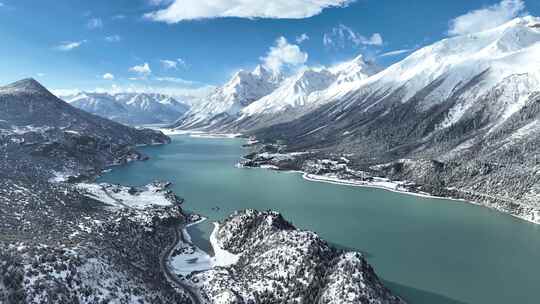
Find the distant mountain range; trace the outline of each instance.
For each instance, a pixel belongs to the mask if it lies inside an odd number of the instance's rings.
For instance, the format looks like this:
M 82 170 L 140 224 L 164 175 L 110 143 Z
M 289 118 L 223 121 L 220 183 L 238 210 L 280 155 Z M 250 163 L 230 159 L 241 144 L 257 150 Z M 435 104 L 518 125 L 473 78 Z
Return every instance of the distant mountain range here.
M 362 80 L 376 73 L 381 70 L 374 63 L 365 61 L 361 55 L 353 60 L 330 68 L 306 68 L 289 77 L 267 71 L 263 66 L 257 66 L 253 72 L 241 71 L 235 74 L 227 84 L 219 88 L 202 103 L 198 106 L 193 108 L 172 127 L 180 129 L 193 129 L 211 131 L 245 131 L 295 119 L 325 103 L 325 98 L 318 98 L 322 92 L 336 86 Z
M 81 92 L 77 94 L 68 96 L 61 96 L 65 101 L 78 108 L 93 114 L 101 116 L 122 123 L 130 125 L 161 124 L 171 123 L 177 120 L 188 111 L 189 106 L 176 100 L 175 98 L 163 94 L 151 93 L 117 93 L 119 94 Z

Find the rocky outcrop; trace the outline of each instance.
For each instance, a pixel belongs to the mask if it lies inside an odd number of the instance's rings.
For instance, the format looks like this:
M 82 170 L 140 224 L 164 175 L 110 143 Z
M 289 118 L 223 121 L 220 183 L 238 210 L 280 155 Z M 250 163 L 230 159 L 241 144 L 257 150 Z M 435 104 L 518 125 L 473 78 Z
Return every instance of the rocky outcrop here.
M 212 270 L 193 275 L 191 279 L 201 290 L 202 297 L 209 303 L 365 303 L 405 303 L 384 287 L 373 270 L 359 253 L 341 251 L 332 247 L 313 232 L 298 230 L 278 213 L 269 211 L 265 212 L 247 210 L 233 214 L 220 225 L 217 234 L 217 244 L 223 249 L 238 255 L 237 263 L 229 267 L 218 267 Z

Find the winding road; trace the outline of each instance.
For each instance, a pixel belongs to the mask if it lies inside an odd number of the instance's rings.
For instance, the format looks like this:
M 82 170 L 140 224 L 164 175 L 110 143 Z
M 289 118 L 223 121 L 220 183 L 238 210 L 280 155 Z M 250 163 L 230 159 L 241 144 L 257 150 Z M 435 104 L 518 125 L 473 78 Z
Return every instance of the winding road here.
M 175 233 L 175 238 L 174 242 L 165 249 L 160 258 L 160 267 L 162 272 L 165 276 L 168 281 L 175 287 L 183 291 L 190 299 L 193 304 L 202 304 L 200 297 L 196 289 L 188 284 L 179 279 L 178 276 L 171 271 L 168 261 L 170 260 L 172 253 L 180 241 L 185 242 L 182 231 L 185 227 L 184 223 L 180 224 L 174 229 Z M 120 205 L 125 208 L 132 208 L 125 204 L 120 200 L 111 195 L 106 188 L 102 186 L 101 189 L 109 198 L 113 200 Z
M 196 289 L 180 280 L 177 275 L 172 272 L 169 266 L 168 262 L 171 256 L 173 251 L 176 247 L 180 241 L 184 241 L 182 233 L 182 228 L 183 230 L 185 225 L 181 224 L 174 229 L 175 233 L 175 240 L 163 253 L 160 259 L 160 266 L 162 271 L 169 282 L 179 289 L 183 290 L 190 299 L 193 304 L 202 304 L 200 297 Z

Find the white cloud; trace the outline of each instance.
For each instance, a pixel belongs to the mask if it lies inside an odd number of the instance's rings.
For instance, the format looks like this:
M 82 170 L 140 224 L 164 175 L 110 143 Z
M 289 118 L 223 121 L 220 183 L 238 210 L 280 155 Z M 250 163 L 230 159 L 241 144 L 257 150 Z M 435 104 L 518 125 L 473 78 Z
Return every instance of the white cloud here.
M 103 79 L 108 80 L 114 80 L 115 78 L 113 74 L 109 73 L 105 73 L 102 77 Z
M 291 44 L 283 37 L 279 37 L 276 41 L 274 46 L 272 46 L 266 56 L 261 58 L 265 66 L 275 72 L 279 72 L 283 66 L 288 66 L 292 67 L 301 65 L 305 64 L 308 58 L 308 54 L 302 51 L 298 45 Z
M 311 38 L 305 33 L 301 34 L 300 36 L 296 37 L 296 42 L 299 44 L 303 43 L 303 42 L 308 40 Z
M 186 62 L 186 61 L 181 58 L 177 58 L 177 61 L 179 65 L 185 68 L 189 67 L 188 66 Z
M 105 39 L 107 42 L 117 42 L 121 41 L 121 37 L 118 35 L 109 35 L 111 36 L 106 36 Z
M 373 33 L 370 37 L 366 37 L 360 34 L 349 27 L 341 24 L 332 29 L 330 33 L 325 33 L 323 36 L 323 44 L 328 47 L 343 48 L 347 47 L 349 45 L 356 47 L 363 45 L 380 46 L 384 43 L 382 36 L 378 33 Z
M 448 35 L 460 35 L 478 32 L 490 29 L 498 26 L 516 17 L 525 10 L 525 3 L 521 0 L 502 0 L 500 3 L 480 9 L 471 11 L 450 21 L 450 27 L 448 31 Z
M 152 72 L 150 67 L 148 63 L 144 63 L 143 65 L 137 65 L 130 68 L 129 71 L 137 73 L 143 76 L 148 76 Z
M 81 40 L 83 41 L 66 41 L 57 46 L 56 49 L 62 51 L 70 51 L 74 49 L 78 48 L 83 44 L 87 42 L 86 40 Z
M 92 18 L 88 21 L 87 26 L 90 29 L 95 29 L 102 28 L 103 26 L 103 21 L 99 18 Z
M 379 55 L 379 57 L 386 57 L 395 56 L 403 54 L 412 52 L 414 50 L 410 49 L 402 49 L 400 50 L 390 51 Z
M 145 17 L 152 20 L 170 23 L 175 23 L 186 20 L 190 20 L 223 17 L 258 18 L 284 18 L 299 19 L 311 17 L 320 14 L 323 9 L 331 7 L 343 7 L 355 0 L 246 0 L 175 0 L 165 8 L 146 14 Z M 157 4 L 163 4 L 163 1 L 157 0 Z
M 47 75 L 44 73 L 37 73 L 36 75 L 39 77 L 43 77 Z
M 180 67 L 187 67 L 187 65 L 185 61 L 181 58 L 179 58 L 175 60 L 170 60 L 166 59 L 160 60 L 160 62 L 163 68 L 169 70 L 167 69 L 172 69 L 176 70 Z
M 166 69 L 177 69 L 178 67 L 178 62 L 173 60 L 160 60 L 160 62 L 163 68 Z
M 156 77 L 155 80 L 161 82 L 175 83 L 177 84 L 190 85 L 188 86 L 199 84 L 199 83 L 194 81 L 188 80 L 182 78 L 170 77 Z

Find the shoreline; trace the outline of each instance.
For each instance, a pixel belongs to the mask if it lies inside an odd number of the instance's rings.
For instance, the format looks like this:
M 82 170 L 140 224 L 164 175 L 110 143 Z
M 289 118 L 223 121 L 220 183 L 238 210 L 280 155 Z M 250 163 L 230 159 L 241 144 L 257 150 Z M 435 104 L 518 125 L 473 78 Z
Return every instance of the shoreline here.
M 371 183 L 349 181 L 336 178 L 329 177 L 309 174 L 301 171 L 294 171 L 302 174 L 302 178 L 308 181 L 315 182 L 326 183 L 330 184 L 357 187 L 374 188 L 392 192 L 420 197 L 425 198 L 429 198 L 441 200 L 446 200 L 464 203 L 482 207 L 490 209 L 498 212 L 504 214 L 509 215 L 513 217 L 521 220 L 531 224 L 540 225 L 540 222 L 536 222 L 524 216 L 522 216 L 503 211 L 496 208 L 493 208 L 487 205 L 472 201 L 464 199 L 453 198 L 451 197 L 435 196 L 428 193 L 419 193 L 391 188 L 383 185 L 369 184 Z
M 428 193 L 414 192 L 393 188 L 383 185 L 376 184 L 371 182 L 361 182 L 345 180 L 337 178 L 321 175 L 317 175 L 306 173 L 302 171 L 294 171 L 302 174 L 302 178 L 308 181 L 324 183 L 347 186 L 356 187 L 372 188 L 384 190 L 396 193 L 406 194 L 419 197 L 426 198 L 430 198 L 444 200 L 449 200 L 461 202 L 471 203 L 477 205 L 481 205 L 479 204 L 470 202 L 464 199 L 460 199 L 449 197 L 435 196 Z M 394 185 L 399 186 L 399 183 Z M 386 183 L 392 183 L 391 181 Z
M 243 135 L 240 133 L 215 133 L 202 131 L 192 130 L 179 130 L 163 128 L 156 128 L 155 130 L 161 131 L 164 134 L 168 136 L 175 135 L 187 135 L 194 138 L 210 138 L 208 139 L 215 138 L 237 138 Z
M 424 198 L 428 198 L 440 200 L 445 200 L 463 203 L 478 206 L 496 211 L 502 214 L 507 215 L 525 222 L 536 225 L 540 225 L 540 221 L 535 221 L 526 216 L 515 214 L 484 204 L 469 200 L 450 197 L 438 196 L 432 195 L 428 193 L 422 193 L 407 191 L 367 182 L 362 182 L 350 181 L 328 176 L 310 174 L 306 172 L 298 170 L 277 170 L 273 168 L 257 167 L 242 167 L 237 164 L 237 168 L 261 169 L 283 173 L 297 173 L 302 175 L 302 179 L 310 182 L 314 182 L 353 187 L 360 187 L 378 189 L 391 192 Z M 397 186 L 400 184 L 394 184 Z M 540 212 L 538 212 L 539 216 Z

